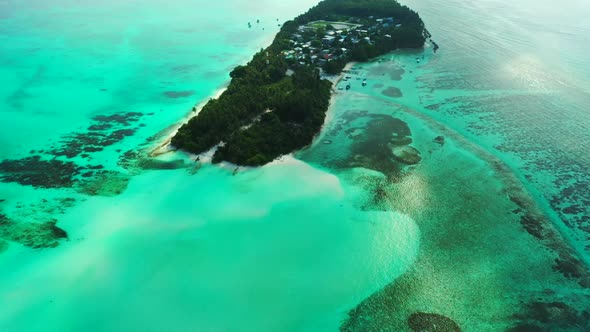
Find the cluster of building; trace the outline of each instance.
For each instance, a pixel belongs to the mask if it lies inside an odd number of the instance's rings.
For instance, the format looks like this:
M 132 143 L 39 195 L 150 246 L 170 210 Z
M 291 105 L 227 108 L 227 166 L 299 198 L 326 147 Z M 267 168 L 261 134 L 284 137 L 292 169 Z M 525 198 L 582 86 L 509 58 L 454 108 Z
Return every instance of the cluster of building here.
M 385 29 L 398 28 L 402 24 L 396 24 L 394 18 L 378 18 L 370 17 L 362 21 L 358 19 L 353 23 L 325 22 L 328 28 L 318 27 L 318 22 L 312 22 L 306 25 L 299 26 L 298 31 L 291 36 L 290 45 L 290 49 L 282 51 L 286 59 L 297 62 L 302 65 L 316 65 L 321 66 L 330 61 L 346 57 L 355 45 L 362 42 L 373 44 L 377 36 L 391 38 L 390 35 L 381 33 Z M 325 31 L 325 35 L 319 35 L 320 31 Z M 334 29 L 334 25 L 343 29 Z

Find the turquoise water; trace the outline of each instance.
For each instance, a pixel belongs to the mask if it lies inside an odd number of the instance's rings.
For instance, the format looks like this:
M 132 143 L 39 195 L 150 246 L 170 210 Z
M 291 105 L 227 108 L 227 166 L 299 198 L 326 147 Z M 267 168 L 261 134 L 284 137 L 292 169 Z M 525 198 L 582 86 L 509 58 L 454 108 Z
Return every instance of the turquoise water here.
M 5 279 L 2 289 L 4 300 L 11 305 L 1 312 L 1 320 L 8 330 L 44 330 L 47 323 L 56 331 L 89 329 L 100 330 L 183 330 L 188 326 L 200 330 L 264 330 L 337 329 L 341 314 L 400 274 L 415 259 L 419 234 L 416 226 L 411 219 L 399 213 L 385 212 L 363 213 L 354 208 L 355 193 L 347 190 L 336 177 L 294 161 L 233 177 L 229 171 L 213 167 L 203 168 L 198 176 L 189 176 L 186 171 L 154 172 L 137 177 L 115 203 L 112 199 L 94 199 L 76 206 L 59 223 L 69 231 L 71 240 L 58 248 L 39 252 L 11 250 L 3 255 Z M 76 313 L 65 319 L 60 318 L 66 312 Z M 32 315 L 38 318 L 34 323 L 27 318 Z M 291 313 L 306 313 L 303 317 Z
M 430 73 L 420 78 L 423 95 L 413 103 L 429 109 L 428 115 L 451 126 L 498 156 L 512 167 L 558 224 L 588 262 L 588 208 L 590 202 L 587 190 L 583 189 L 588 182 L 589 123 L 590 117 L 586 106 L 590 100 L 590 64 L 585 40 L 590 27 L 590 23 L 584 19 L 590 12 L 590 5 L 585 1 L 569 0 L 559 4 L 558 8 L 549 1 L 520 1 L 516 2 L 488 1 L 467 4 L 451 1 L 440 3 L 417 1 L 408 2 L 425 17 L 437 40 L 447 45 L 429 69 Z M 439 15 L 441 8 L 445 8 L 445 15 Z
M 194 156 L 167 154 L 154 161 L 126 151 L 151 151 L 189 114 L 192 107 L 213 95 L 227 82 L 228 72 L 270 41 L 280 22 L 306 10 L 317 1 L 218 1 L 158 1 L 91 4 L 58 0 L 47 2 L 0 1 L 0 159 L 17 160 L 24 171 L 0 182 L 0 210 L 11 222 L 0 224 L 0 331 L 57 331 L 170 330 L 235 331 L 417 330 L 409 318 L 421 312 L 442 315 L 437 324 L 452 332 L 450 320 L 466 331 L 491 331 L 538 326 L 554 331 L 587 329 L 590 279 L 585 259 L 588 251 L 588 114 L 590 65 L 585 45 L 590 7 L 581 1 L 567 0 L 556 11 L 553 3 L 492 0 L 476 2 L 413 0 L 406 3 L 420 13 L 441 49 L 397 52 L 370 63 L 354 65 L 351 92 L 336 92 L 325 126 L 311 147 L 260 169 L 235 169 L 231 165 L 194 167 Z M 36 226 L 53 220 L 69 234 L 56 248 Z M 404 165 L 392 152 L 409 145 L 420 152 L 419 163 Z M 40 164 L 22 159 L 39 155 Z M 367 78 L 369 85 L 362 88 L 360 78 Z

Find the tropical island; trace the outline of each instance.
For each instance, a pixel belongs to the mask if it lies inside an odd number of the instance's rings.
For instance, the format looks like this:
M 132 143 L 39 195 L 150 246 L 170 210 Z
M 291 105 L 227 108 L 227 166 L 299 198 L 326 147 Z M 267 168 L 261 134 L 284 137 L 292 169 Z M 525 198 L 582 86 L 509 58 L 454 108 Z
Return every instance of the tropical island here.
M 304 14 L 284 23 L 271 45 L 257 53 L 247 65 L 236 67 L 230 74 L 231 82 L 218 99 L 211 99 L 198 114 L 181 127 L 170 143 L 176 148 L 199 154 L 217 147 L 213 157 L 213 163 L 227 161 L 238 165 L 255 166 L 263 165 L 279 157 L 309 145 L 322 127 L 331 97 L 332 83 L 324 75 L 336 75 L 342 72 L 346 64 L 353 61 L 362 62 L 398 49 L 423 47 L 427 34 L 424 24 L 417 13 L 393 0 L 324 0 Z

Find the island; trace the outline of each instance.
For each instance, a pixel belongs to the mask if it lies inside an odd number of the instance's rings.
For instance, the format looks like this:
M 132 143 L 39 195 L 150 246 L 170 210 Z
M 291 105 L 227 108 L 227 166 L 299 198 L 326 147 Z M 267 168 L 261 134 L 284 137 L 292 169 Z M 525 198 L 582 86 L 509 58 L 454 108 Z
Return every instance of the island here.
M 329 106 L 333 83 L 324 76 L 341 74 L 347 62 L 363 62 L 397 49 L 423 47 L 428 34 L 421 19 L 417 13 L 393 0 L 324 0 L 304 14 L 284 23 L 270 46 L 258 52 L 248 64 L 236 67 L 230 74 L 231 80 L 226 90 L 216 99 L 211 99 L 200 111 L 178 130 L 171 141 L 171 146 L 196 154 L 200 154 L 215 148 L 213 163 L 225 161 L 244 166 L 259 166 L 309 145 L 322 126 Z

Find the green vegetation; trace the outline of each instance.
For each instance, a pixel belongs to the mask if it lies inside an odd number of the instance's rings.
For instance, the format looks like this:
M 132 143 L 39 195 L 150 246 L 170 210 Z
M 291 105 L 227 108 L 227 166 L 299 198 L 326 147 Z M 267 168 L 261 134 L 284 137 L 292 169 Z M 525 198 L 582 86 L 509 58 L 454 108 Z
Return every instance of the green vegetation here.
M 195 153 L 202 153 L 220 144 L 214 155 L 213 162 L 227 161 L 241 165 L 257 166 L 265 164 L 284 154 L 289 153 L 310 144 L 322 125 L 329 105 L 331 83 L 321 78 L 319 67 L 327 74 L 339 74 L 348 61 L 364 61 L 399 48 L 420 47 L 424 44 L 424 29 L 422 21 L 416 13 L 392 0 L 325 0 L 294 20 L 286 22 L 269 47 L 257 53 L 246 66 L 239 66 L 230 73 L 232 79 L 228 88 L 218 99 L 209 101 L 197 116 L 181 127 L 172 140 L 173 146 Z M 334 31 L 335 26 L 345 26 L 349 29 Z

